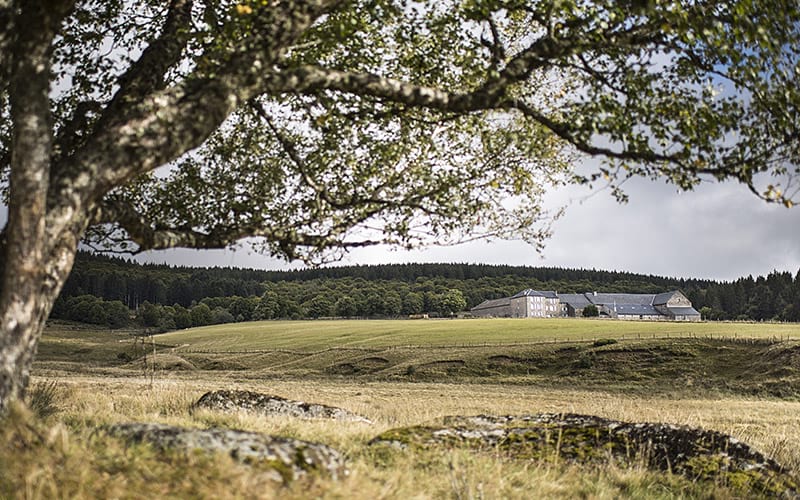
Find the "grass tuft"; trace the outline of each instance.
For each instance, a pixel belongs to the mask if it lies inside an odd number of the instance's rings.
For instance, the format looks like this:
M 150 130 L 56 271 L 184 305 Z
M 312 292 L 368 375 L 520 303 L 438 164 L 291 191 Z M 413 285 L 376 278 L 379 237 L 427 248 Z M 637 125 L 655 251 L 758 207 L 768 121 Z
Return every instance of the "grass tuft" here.
M 28 406 L 36 417 L 43 420 L 57 413 L 59 409 L 56 403 L 59 393 L 59 386 L 57 382 L 53 380 L 36 383 L 28 392 Z

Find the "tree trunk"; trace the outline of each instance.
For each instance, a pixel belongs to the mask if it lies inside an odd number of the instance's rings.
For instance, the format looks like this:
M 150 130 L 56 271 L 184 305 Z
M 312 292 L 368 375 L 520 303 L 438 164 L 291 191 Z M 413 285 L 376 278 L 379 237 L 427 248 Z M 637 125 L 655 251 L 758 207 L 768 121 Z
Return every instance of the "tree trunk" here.
M 25 2 L 16 21 L 17 35 L 13 45 L 9 86 L 11 117 L 13 125 L 8 223 L 5 229 L 5 264 L 0 295 L 0 413 L 5 412 L 11 401 L 23 398 L 28 382 L 31 366 L 45 321 L 71 267 L 77 246 L 76 235 L 65 238 L 58 237 L 66 234 L 67 224 L 55 235 L 49 233 L 47 225 L 47 196 L 49 184 L 53 137 L 49 97 L 51 70 L 50 55 L 52 42 L 57 26 L 70 4 Z

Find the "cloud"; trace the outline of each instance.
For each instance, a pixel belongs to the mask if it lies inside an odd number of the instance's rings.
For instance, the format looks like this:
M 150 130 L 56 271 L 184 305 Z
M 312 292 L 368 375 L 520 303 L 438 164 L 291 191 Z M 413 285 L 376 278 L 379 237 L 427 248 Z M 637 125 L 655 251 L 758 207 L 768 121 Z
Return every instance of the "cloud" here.
M 473 243 L 455 247 L 408 252 L 392 252 L 385 248 L 363 249 L 350 255 L 346 263 L 413 262 L 417 261 L 462 262 L 618 270 L 677 277 L 731 280 L 742 276 L 765 274 L 775 269 L 796 272 L 800 265 L 800 232 L 795 229 L 800 221 L 800 211 L 766 203 L 755 198 L 745 187 L 731 183 L 703 183 L 693 192 L 680 192 L 673 186 L 637 178 L 625 185 L 631 202 L 619 205 L 605 190 L 595 194 L 583 188 L 573 187 L 548 196 L 553 207 L 568 203 L 566 214 L 554 225 L 554 235 L 547 243 L 542 255 L 538 255 L 530 246 L 517 242 Z
M 552 209 L 568 204 L 565 215 L 554 224 L 554 233 L 541 255 L 528 245 L 518 241 L 478 242 L 452 247 L 435 247 L 421 250 L 401 251 L 382 246 L 353 251 L 341 264 L 372 264 L 418 262 L 454 262 L 606 269 L 678 277 L 730 280 L 749 275 L 765 275 L 773 270 L 797 272 L 800 267 L 800 208 L 789 209 L 759 200 L 744 187 L 734 183 L 703 183 L 693 192 L 680 192 L 673 186 L 641 179 L 633 179 L 625 186 L 631 202 L 618 204 L 607 191 L 594 192 L 582 187 L 573 186 L 548 194 L 547 203 Z M 288 263 L 254 253 L 245 246 L 236 250 L 196 250 L 178 249 L 146 253 L 136 257 L 135 261 L 190 266 L 218 266 L 287 269 L 303 267 L 298 263 Z M 0 220 L 4 223 L 7 216 L 6 207 L 0 207 Z

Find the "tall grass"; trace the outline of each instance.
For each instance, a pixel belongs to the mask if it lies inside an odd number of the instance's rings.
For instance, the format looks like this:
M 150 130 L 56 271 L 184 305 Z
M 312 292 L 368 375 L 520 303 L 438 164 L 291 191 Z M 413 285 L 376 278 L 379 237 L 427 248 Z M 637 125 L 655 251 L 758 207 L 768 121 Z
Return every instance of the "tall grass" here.
M 728 498 L 736 494 L 720 484 L 694 483 L 687 479 L 637 468 L 620 468 L 614 465 L 587 467 L 549 461 L 517 461 L 493 454 L 435 448 L 417 454 L 371 448 L 366 444 L 374 436 L 393 427 L 436 421 L 447 414 L 511 414 L 545 412 L 578 412 L 631 421 L 656 421 L 705 427 L 732 434 L 798 471 L 800 464 L 800 402 L 738 398 L 673 399 L 575 390 L 551 390 L 530 386 L 517 386 L 432 383 L 348 383 L 343 381 L 251 380 L 220 379 L 212 374 L 171 374 L 150 383 L 149 378 L 113 378 L 75 375 L 64 377 L 60 389 L 70 396 L 60 401 L 60 412 L 45 424 L 29 413 L 16 413 L 0 431 L 0 498 L 329 498 L 704 498 Z M 256 469 L 238 465 L 227 457 L 160 453 L 147 446 L 129 446 L 96 432 L 100 425 L 122 421 L 150 421 L 194 427 L 221 426 L 323 442 L 345 452 L 351 461 L 351 476 L 341 482 L 317 477 L 285 487 L 265 482 Z M 247 413 L 223 414 L 207 411 L 190 411 L 191 404 L 206 390 L 224 388 L 249 389 L 296 399 L 338 405 L 371 418 L 376 424 L 298 420 L 286 417 L 261 417 Z
M 27 402 L 28 406 L 35 416 L 40 419 L 45 419 L 58 412 L 58 407 L 56 403 L 58 397 L 59 385 L 57 381 L 51 380 L 36 383 L 29 389 L 27 396 Z
M 652 324 L 594 321 L 476 320 L 456 321 L 269 322 L 191 330 L 157 337 L 160 351 L 149 359 L 121 360 L 118 353 L 130 348 L 128 337 L 96 331 L 90 333 L 58 331 L 45 335 L 28 402 L 34 411 L 16 407 L 0 427 L 0 498 L 298 498 L 398 499 L 415 498 L 731 498 L 736 494 L 720 484 L 692 482 L 688 479 L 638 468 L 621 468 L 613 464 L 592 467 L 545 461 L 516 461 L 495 453 L 434 448 L 418 453 L 369 447 L 369 440 L 390 428 L 436 422 L 446 415 L 506 414 L 565 412 L 590 414 L 626 421 L 659 422 L 707 428 L 727 433 L 749 444 L 798 473 L 800 469 L 800 401 L 741 396 L 719 392 L 678 390 L 689 380 L 666 377 L 652 379 L 666 386 L 655 395 L 642 390 L 630 392 L 586 385 L 544 386 L 541 378 L 522 376 L 505 385 L 488 379 L 475 383 L 444 375 L 431 382 L 362 378 L 289 377 L 279 370 L 268 376 L 262 371 L 213 371 L 173 369 L 182 348 L 167 350 L 163 344 L 200 346 L 217 351 L 259 347 L 316 351 L 331 346 L 371 347 L 424 342 L 439 346 L 485 337 L 486 342 L 549 338 L 557 325 L 556 338 L 585 335 L 587 350 L 594 339 L 618 339 L 646 328 L 687 329 L 684 334 L 797 336 L 798 328 L 772 325 L 724 325 Z M 128 445 L 97 432 L 103 425 L 132 420 L 202 428 L 220 426 L 327 443 L 345 453 L 351 462 L 351 476 L 339 482 L 317 476 L 285 487 L 265 481 L 258 468 L 237 464 L 230 457 L 158 452 L 148 446 Z M 339 406 L 369 418 L 373 425 L 191 410 L 192 405 L 204 392 L 217 389 L 246 389 L 299 400 Z M 304 363 L 318 355 L 276 357 L 276 363 Z M 456 351 L 430 348 L 432 360 L 452 359 Z M 220 359 L 226 363 L 244 365 L 242 354 L 232 353 Z M 142 368 L 151 362 L 158 368 L 157 377 Z M 712 357 L 697 361 L 695 368 L 715 363 Z M 644 387 L 643 381 L 631 380 L 631 387 Z M 730 343 L 718 346 L 722 353 L 729 351 Z M 415 369 L 416 362 L 398 367 Z M 786 365 L 787 374 L 798 367 Z

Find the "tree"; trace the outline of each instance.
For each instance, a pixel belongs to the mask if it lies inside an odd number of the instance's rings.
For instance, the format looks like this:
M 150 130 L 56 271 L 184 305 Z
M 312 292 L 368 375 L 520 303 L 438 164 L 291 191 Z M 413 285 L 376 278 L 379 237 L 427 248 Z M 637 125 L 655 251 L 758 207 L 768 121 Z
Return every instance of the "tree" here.
M 334 308 L 334 304 L 327 294 L 319 294 L 303 304 L 303 308 L 305 309 L 307 315 L 312 318 L 328 317 L 332 315 Z
M 599 311 L 597 307 L 593 304 L 588 304 L 590 305 L 585 306 L 582 311 L 582 316 L 585 317 L 598 317 L 599 315 Z
M 277 318 L 280 314 L 280 309 L 279 298 L 276 292 L 268 289 L 262 296 L 254 311 L 253 316 L 255 320 L 265 320 Z
M 386 290 L 383 297 L 383 314 L 391 317 L 398 316 L 402 309 L 403 303 L 399 293 L 393 290 Z
M 115 301 L 105 302 L 104 305 L 107 319 L 106 320 L 107 324 L 113 328 L 120 328 L 126 326 L 130 323 L 131 315 L 131 311 L 123 302 L 116 300 Z
M 442 293 L 435 295 L 434 304 L 435 302 L 435 308 L 442 316 L 452 316 L 456 313 L 465 309 L 467 304 L 465 299 L 461 291 L 457 289 L 448 289 Z
M 209 325 L 213 323 L 214 319 L 213 313 L 209 306 L 203 303 L 201 303 L 192 307 L 189 311 L 191 319 L 191 326 L 196 327 Z
M 540 198 L 550 184 L 608 182 L 614 187 L 631 175 L 665 178 L 688 190 L 703 176 L 741 181 L 763 198 L 791 206 L 796 187 L 777 184 L 797 178 L 798 96 L 795 68 L 798 55 L 798 8 L 794 1 L 778 0 L 766 8 L 751 0 L 618 2 L 459 0 L 424 2 L 410 9 L 400 0 L 249 0 L 91 1 L 85 0 L 0 0 L 0 166 L 6 174 L 9 221 L 2 235 L 6 258 L 0 303 L 0 411 L 23 394 L 42 327 L 70 271 L 79 241 L 118 252 L 178 247 L 220 248 L 250 236 L 269 254 L 312 261 L 335 257 L 348 248 L 386 242 L 407 246 L 484 237 L 520 238 L 538 245 L 548 233 L 548 218 Z M 606 158 L 597 173 L 571 172 L 573 152 Z M 175 285 L 168 298 L 187 306 L 189 289 Z
M 422 313 L 424 310 L 424 300 L 422 295 L 418 293 L 414 292 L 408 292 L 403 299 L 403 305 L 402 312 L 409 315 Z
M 356 315 L 358 311 L 356 302 L 353 298 L 348 295 L 343 295 L 336 300 L 335 307 L 335 311 L 337 316 L 344 317 L 351 317 Z
M 212 315 L 212 324 L 221 324 L 232 323 L 236 321 L 236 319 L 231 312 L 224 308 L 220 307 L 216 307 L 211 311 Z
M 174 315 L 174 321 L 176 329 L 182 329 L 189 328 L 193 326 L 193 319 L 191 314 L 189 310 L 178 304 L 174 304 L 173 308 L 175 312 Z

